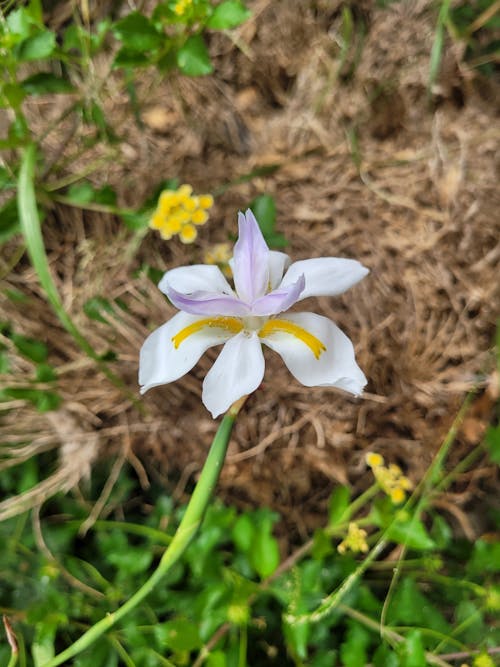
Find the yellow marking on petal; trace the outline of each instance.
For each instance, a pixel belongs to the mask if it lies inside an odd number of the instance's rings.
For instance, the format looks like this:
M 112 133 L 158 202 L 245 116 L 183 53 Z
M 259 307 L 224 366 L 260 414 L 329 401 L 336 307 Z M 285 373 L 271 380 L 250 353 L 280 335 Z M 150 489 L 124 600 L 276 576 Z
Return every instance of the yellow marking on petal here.
M 275 333 L 287 333 L 292 335 L 308 346 L 317 360 L 320 356 L 326 350 L 326 346 L 317 338 L 309 332 L 291 321 L 280 319 L 271 319 L 265 323 L 258 333 L 259 337 L 264 338 Z
M 192 243 L 196 239 L 197 235 L 197 231 L 195 227 L 191 224 L 184 224 L 179 232 L 179 237 L 182 242 L 186 244 Z
M 184 328 L 171 338 L 176 350 L 182 342 L 191 335 L 201 330 L 206 327 L 219 328 L 231 333 L 236 334 L 240 332 L 244 328 L 243 323 L 239 319 L 232 317 L 217 316 L 210 318 L 203 318 L 191 324 Z

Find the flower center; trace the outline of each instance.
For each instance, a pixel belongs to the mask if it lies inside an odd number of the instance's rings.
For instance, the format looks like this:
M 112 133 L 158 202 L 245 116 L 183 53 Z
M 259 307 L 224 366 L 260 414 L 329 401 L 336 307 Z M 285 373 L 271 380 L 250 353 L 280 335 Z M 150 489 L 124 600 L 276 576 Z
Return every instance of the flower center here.
M 201 330 L 206 327 L 218 328 L 231 333 L 236 334 L 243 330 L 244 326 L 240 319 L 233 317 L 215 316 L 217 317 L 205 318 L 201 319 L 184 328 L 172 337 L 172 341 L 176 350 L 183 341 L 191 335 Z
M 308 346 L 317 360 L 320 356 L 326 350 L 326 346 L 317 338 L 309 332 L 291 321 L 280 319 L 271 319 L 266 322 L 259 331 L 258 334 L 260 338 L 264 338 L 273 333 L 287 333 L 292 335 Z

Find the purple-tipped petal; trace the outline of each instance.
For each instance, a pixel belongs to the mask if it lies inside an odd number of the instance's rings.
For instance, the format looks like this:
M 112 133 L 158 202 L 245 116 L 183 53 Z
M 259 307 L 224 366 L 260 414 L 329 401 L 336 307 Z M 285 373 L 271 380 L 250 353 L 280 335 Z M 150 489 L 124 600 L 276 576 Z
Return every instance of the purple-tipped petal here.
M 269 279 L 269 250 L 258 224 L 250 209 L 244 214 L 238 213 L 239 231 L 239 238 L 234 248 L 233 265 L 233 274 L 236 291 L 241 300 L 250 304 L 264 295 L 268 289 Z
M 305 286 L 305 278 L 302 274 L 295 283 L 284 287 L 281 287 L 256 300 L 252 305 L 251 309 L 252 315 L 267 316 L 277 314 L 286 310 L 299 300 L 301 294 Z
M 217 316 L 244 316 L 250 314 L 250 308 L 237 297 L 216 292 L 198 291 L 194 292 L 189 295 L 182 294 L 171 287 L 167 286 L 165 292 L 172 304 L 182 311 L 188 313 L 196 315 Z

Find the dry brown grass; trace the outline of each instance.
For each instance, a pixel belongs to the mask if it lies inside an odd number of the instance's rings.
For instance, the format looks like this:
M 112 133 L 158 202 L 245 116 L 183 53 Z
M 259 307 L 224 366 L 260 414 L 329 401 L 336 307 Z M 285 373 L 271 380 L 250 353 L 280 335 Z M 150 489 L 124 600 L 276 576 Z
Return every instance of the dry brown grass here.
M 60 206 L 50 212 L 44 229 L 52 270 L 69 311 L 98 351 L 116 350 L 116 370 L 135 392 L 138 351 L 148 331 L 164 322 L 174 311 L 144 275 L 133 274 L 142 261 L 161 269 L 200 261 L 205 248 L 235 232 L 235 212 L 262 191 L 276 196 L 279 229 L 289 238 L 289 252 L 295 259 L 323 255 L 355 257 L 371 268 L 370 276 L 340 299 L 320 299 L 309 307 L 331 317 L 354 339 L 359 362 L 370 381 L 362 401 L 325 389 L 306 389 L 293 382 L 278 358 L 267 350 L 268 369 L 263 387 L 251 398 L 236 428 L 218 491 L 225 499 L 245 506 L 268 505 L 280 511 L 294 531 L 303 536 L 322 520 L 324 504 L 335 483 L 351 484 L 358 491 L 368 483 L 362 454 L 371 449 L 404 466 L 412 480 L 421 479 L 468 389 L 484 382 L 493 366 L 491 347 L 499 310 L 498 129 L 490 90 L 459 61 L 451 44 L 433 107 L 428 104 L 426 84 L 435 17 L 428 2 L 398 3 L 384 10 L 366 2 L 353 6 L 354 15 L 368 26 L 361 60 L 351 80 L 344 74 L 355 57 L 353 45 L 342 68 L 339 62 L 340 6 L 327 2 L 274 3 L 255 0 L 253 18 L 232 35 L 212 39 L 217 74 L 206 79 L 159 81 L 155 73 L 145 72 L 137 83 L 147 129 L 140 131 L 131 120 L 126 100 L 111 76 L 102 90 L 106 110 L 125 139 L 112 158 L 92 174 L 94 181 L 115 186 L 124 205 L 138 206 L 160 178 L 176 176 L 203 192 L 263 164 L 280 163 L 275 175 L 232 188 L 218 199 L 210 221 L 194 247 L 164 242 L 151 233 L 132 257 L 128 252 L 130 239 L 112 217 Z M 215 354 L 208 354 L 190 375 L 175 384 L 153 390 L 143 400 L 149 414 L 141 416 L 119 392 L 105 381 L 60 327 L 45 302 L 29 264 L 24 258 L 3 281 L 30 296 L 29 308 L 21 309 L 2 296 L 3 315 L 21 332 L 46 341 L 60 373 L 59 387 L 66 401 L 57 415 L 39 415 L 23 403 L 7 416 L 1 434 L 9 438 L 8 461 L 21 460 L 36 450 L 59 447 L 64 489 L 88 472 L 97 455 L 129 458 L 145 483 L 143 467 L 181 495 L 186 481 L 200 468 L 216 426 L 200 403 L 201 381 Z M 456 520 L 473 535 L 481 526 L 464 527 L 463 511 L 496 483 L 494 469 L 480 464 L 481 472 L 461 481 L 454 502 Z M 83 302 L 96 295 L 122 299 L 129 307 L 109 326 L 89 321 L 82 312 Z M 451 456 L 457 462 L 478 439 L 490 413 L 486 409 L 474 429 L 461 435 Z M 47 154 L 61 153 L 62 130 L 46 139 Z M 82 157 L 73 161 L 66 174 L 86 167 Z M 30 370 L 18 359 L 19 378 Z M 41 108 L 32 108 L 34 123 Z

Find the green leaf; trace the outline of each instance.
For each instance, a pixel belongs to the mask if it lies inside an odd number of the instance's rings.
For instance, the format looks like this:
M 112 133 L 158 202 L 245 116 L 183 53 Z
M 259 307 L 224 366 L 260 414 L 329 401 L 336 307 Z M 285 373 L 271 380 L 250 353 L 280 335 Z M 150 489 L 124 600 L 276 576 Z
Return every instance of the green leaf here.
M 7 387 L 3 392 L 2 400 L 10 399 L 17 400 L 25 400 L 31 403 L 41 412 L 45 412 L 57 409 L 61 403 L 61 397 L 55 392 L 31 388 L 15 387 Z
M 6 241 L 16 234 L 20 232 L 19 218 L 18 215 L 16 198 L 9 199 L 0 210 L 0 244 Z
M 241 24 L 251 16 L 251 12 L 238 0 L 225 0 L 216 6 L 211 16 L 205 26 L 210 29 L 221 30 L 233 28 Z
M 129 545 L 124 549 L 111 552 L 107 554 L 108 561 L 120 570 L 128 575 L 137 574 L 143 572 L 149 568 L 153 557 L 153 553 L 145 549 L 137 548 L 133 548 Z
M 491 543 L 479 538 L 474 544 L 472 556 L 467 566 L 467 571 L 475 575 L 482 575 L 485 573 L 493 573 L 500 572 L 500 542 L 496 541 Z
M 350 498 L 350 490 L 345 486 L 337 486 L 334 490 L 329 501 L 329 524 L 332 526 L 341 522 L 346 513 L 349 506 Z
M 295 623 L 291 623 L 285 622 L 283 626 L 283 631 L 287 647 L 291 654 L 297 657 L 302 661 L 306 659 L 308 653 L 307 648 L 310 634 L 311 626 L 309 622 Z
M 274 198 L 269 195 L 264 194 L 258 196 L 251 202 L 249 206 L 256 218 L 264 237 L 274 233 L 276 220 L 276 206 Z
M 20 334 L 13 334 L 11 338 L 18 351 L 24 356 L 35 362 L 40 363 L 45 362 L 48 356 L 48 348 L 43 342 L 30 338 L 24 336 Z
M 359 624 L 352 621 L 348 621 L 347 640 L 341 644 L 340 652 L 342 663 L 346 667 L 365 667 L 368 662 L 366 649 L 370 639 L 369 633 Z
M 379 646 L 373 655 L 373 663 L 374 667 L 400 667 L 400 662 L 398 657 L 388 645 L 384 643 Z
M 52 55 L 56 47 L 56 41 L 55 34 L 49 30 L 44 30 L 24 40 L 19 46 L 18 54 L 17 56 L 20 61 L 26 61 L 37 60 L 47 58 Z
M 112 305 L 106 298 L 99 296 L 95 296 L 86 301 L 83 306 L 83 310 L 90 319 L 101 322 L 105 324 L 109 324 L 109 320 L 104 315 L 104 313 L 113 314 L 114 312 Z
M 178 618 L 164 623 L 156 624 L 154 629 L 155 635 L 161 644 L 175 651 L 192 651 L 201 648 L 203 642 L 200 637 L 198 626 L 184 618 Z
M 150 63 L 150 59 L 146 53 L 134 50 L 127 47 L 123 47 L 118 52 L 113 62 L 113 67 L 124 67 L 122 68 L 148 66 Z
M 57 380 L 57 374 L 53 367 L 49 364 L 43 363 L 39 363 L 36 368 L 36 381 L 41 382 L 51 382 Z
M 420 520 L 415 517 L 408 516 L 403 512 L 399 512 L 393 523 L 390 524 L 387 531 L 387 538 L 395 542 L 417 550 L 430 550 L 436 548 L 436 544 L 428 534 L 424 525 Z
M 492 461 L 500 465 L 500 426 L 489 426 L 486 432 L 485 437 L 485 443 L 488 449 L 489 454 Z
M 226 654 L 222 651 L 217 650 L 210 653 L 207 657 L 205 663 L 206 667 L 227 667 Z
M 277 540 L 271 534 L 274 518 L 271 513 L 266 513 L 263 517 L 261 510 L 261 515 L 258 519 L 255 529 L 255 535 L 249 553 L 250 560 L 253 567 L 260 577 L 264 579 L 269 576 L 275 571 L 279 564 L 280 560 L 279 548 Z
M 250 550 L 254 537 L 255 531 L 254 526 L 250 518 L 247 514 L 241 514 L 236 521 L 232 530 L 232 537 L 235 544 L 239 550 L 245 553 Z
M 266 241 L 270 247 L 284 247 L 288 244 L 284 235 L 275 232 L 276 216 L 276 207 L 274 197 L 264 194 L 257 197 L 251 202 L 249 206 L 256 218 Z
M 325 531 L 326 530 L 319 529 L 314 532 L 313 540 L 312 557 L 317 560 L 322 561 L 327 556 L 333 553 L 334 551 L 331 539 Z
M 400 583 L 391 601 L 387 616 L 389 625 L 406 625 L 414 627 L 418 625 L 446 633 L 450 630 L 449 626 L 440 611 L 433 606 L 428 598 L 421 593 L 414 579 L 410 577 L 405 577 Z
M 4 167 L 0 166 L 0 191 L 11 189 L 15 186 L 15 181 L 11 179 L 10 172 Z M 2 221 L 2 215 L 0 215 L 0 225 Z
M 403 645 L 402 654 L 402 667 L 426 667 L 427 665 L 424 648 L 420 631 L 416 629 L 414 629 L 409 632 Z
M 9 106 L 15 109 L 18 109 L 26 96 L 26 92 L 20 85 L 11 83 L 7 83 L 2 87 L 2 92 Z
M 188 38 L 182 47 L 177 51 L 177 64 L 180 70 L 185 74 L 189 76 L 200 76 L 210 74 L 213 70 L 213 68 L 207 48 L 203 39 L 200 35 L 195 35 Z
M 137 231 L 148 227 L 151 217 L 152 211 L 149 209 L 145 211 L 141 211 L 130 213 L 120 213 L 120 218 L 130 230 Z
M 461 641 L 478 646 L 487 633 L 483 620 L 481 611 L 473 601 L 469 600 L 461 600 L 458 604 L 455 610 L 455 622 L 456 626 L 460 626 L 464 623 L 462 631 L 459 636 Z
M 165 37 L 158 32 L 152 22 L 146 16 L 136 11 L 131 13 L 114 25 L 113 31 L 115 35 L 129 50 L 134 51 L 142 52 L 156 49 L 160 46 Z
M 10 33 L 17 35 L 23 39 L 27 38 L 30 33 L 32 22 L 29 12 L 26 8 L 20 8 L 9 13 L 6 19 L 6 25 Z
M 50 72 L 40 72 L 24 79 L 21 83 L 22 87 L 27 94 L 40 95 L 49 93 L 53 94 L 74 92 L 74 88 L 69 81 Z

